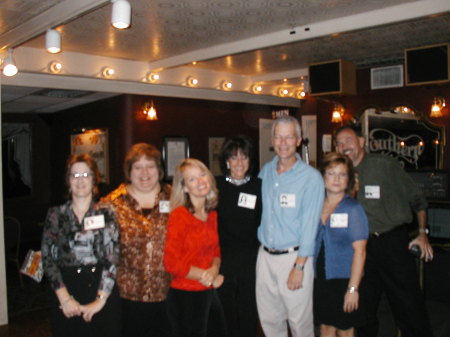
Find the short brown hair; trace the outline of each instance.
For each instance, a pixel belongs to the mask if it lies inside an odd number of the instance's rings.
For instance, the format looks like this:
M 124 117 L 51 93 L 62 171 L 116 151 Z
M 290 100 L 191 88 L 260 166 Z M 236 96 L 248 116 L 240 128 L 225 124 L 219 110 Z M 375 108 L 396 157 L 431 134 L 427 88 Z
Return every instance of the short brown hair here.
M 158 176 L 160 182 L 164 177 L 164 172 L 161 161 L 161 152 L 154 146 L 150 144 L 146 143 L 135 143 L 129 150 L 125 158 L 123 167 L 124 171 L 124 176 L 127 183 L 131 183 L 130 176 L 132 165 L 144 156 L 146 159 L 154 161 L 158 169 Z
M 100 182 L 101 178 L 97 163 L 95 159 L 90 155 L 86 153 L 78 154 L 70 155 L 66 163 L 66 172 L 65 176 L 66 184 L 68 188 L 69 192 L 69 198 L 71 198 L 70 183 L 71 170 L 72 166 L 76 163 L 85 163 L 89 168 L 92 172 L 93 182 L 93 197 L 97 196 L 99 193 L 98 185 Z
M 348 156 L 335 152 L 330 152 L 323 157 L 320 167 L 320 171 L 323 177 L 326 170 L 339 164 L 343 164 L 346 167 L 349 180 L 348 181 L 348 185 L 346 189 L 347 194 L 353 189 L 355 181 L 355 172 L 353 164 L 351 160 Z

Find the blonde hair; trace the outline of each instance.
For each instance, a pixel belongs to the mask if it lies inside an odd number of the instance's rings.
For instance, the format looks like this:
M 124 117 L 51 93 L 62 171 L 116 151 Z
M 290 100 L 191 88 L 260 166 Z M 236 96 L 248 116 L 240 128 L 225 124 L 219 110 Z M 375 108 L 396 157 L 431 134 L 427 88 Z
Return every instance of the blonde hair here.
M 210 184 L 211 190 L 206 197 L 205 207 L 205 211 L 209 212 L 216 208 L 218 201 L 218 193 L 214 177 L 205 165 L 199 160 L 191 158 L 187 158 L 182 160 L 176 168 L 173 179 L 172 190 L 170 201 L 170 207 L 171 211 L 180 206 L 185 206 L 192 213 L 194 213 L 194 209 L 188 193 L 184 191 L 185 183 L 183 173 L 188 166 L 195 167 L 199 169 L 206 174 Z

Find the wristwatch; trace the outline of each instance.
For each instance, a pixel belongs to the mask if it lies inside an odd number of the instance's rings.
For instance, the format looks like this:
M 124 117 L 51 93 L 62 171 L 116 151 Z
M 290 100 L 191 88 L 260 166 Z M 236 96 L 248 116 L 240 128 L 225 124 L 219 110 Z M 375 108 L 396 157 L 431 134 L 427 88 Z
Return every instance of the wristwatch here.
M 429 229 L 427 228 L 420 228 L 418 229 L 419 233 L 422 233 L 429 234 Z
M 348 291 L 350 294 L 354 293 L 358 291 L 358 288 L 354 286 L 350 286 L 352 287 L 348 287 Z
M 294 263 L 294 268 L 300 271 L 303 271 L 304 269 L 304 265 L 300 264 Z

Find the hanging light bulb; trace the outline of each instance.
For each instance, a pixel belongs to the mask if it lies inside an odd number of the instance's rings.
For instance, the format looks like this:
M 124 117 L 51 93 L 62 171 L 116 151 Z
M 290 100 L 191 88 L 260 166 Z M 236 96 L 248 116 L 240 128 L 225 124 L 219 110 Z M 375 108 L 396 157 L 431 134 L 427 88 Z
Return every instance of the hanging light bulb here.
M 154 106 L 153 101 L 151 101 L 151 103 L 146 102 L 144 105 L 143 112 L 146 116 L 146 119 L 149 120 L 156 120 L 158 119 L 157 114 L 157 112 Z
M 15 64 L 13 57 L 13 50 L 12 48 L 8 50 L 8 56 L 4 59 L 3 64 L 3 74 L 6 76 L 10 77 L 15 75 L 18 73 L 18 69 L 16 65 Z
M 129 2 L 125 0 L 112 0 L 113 5 L 112 8 L 112 18 L 111 22 L 114 27 L 118 29 L 125 29 L 129 27 L 130 26 L 131 18 L 131 6 Z
M 61 38 L 60 33 L 56 30 L 52 29 L 48 29 L 46 33 L 46 48 L 49 53 L 55 54 L 60 52 L 61 50 Z

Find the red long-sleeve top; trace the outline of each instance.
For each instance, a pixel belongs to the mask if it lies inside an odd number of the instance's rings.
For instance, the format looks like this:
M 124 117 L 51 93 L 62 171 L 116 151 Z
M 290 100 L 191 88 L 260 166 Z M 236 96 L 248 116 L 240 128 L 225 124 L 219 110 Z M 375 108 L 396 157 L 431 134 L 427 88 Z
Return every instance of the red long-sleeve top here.
M 210 268 L 214 257 L 220 257 L 220 251 L 217 227 L 217 215 L 216 211 L 211 211 L 208 215 L 206 222 L 200 220 L 190 213 L 186 207 L 181 206 L 173 210 L 169 216 L 164 255 L 164 262 L 166 270 L 173 276 L 170 286 L 177 289 L 191 291 L 200 291 L 209 289 L 196 280 L 191 280 L 186 278 L 191 266 L 206 269 Z

